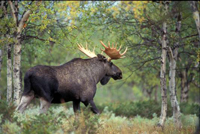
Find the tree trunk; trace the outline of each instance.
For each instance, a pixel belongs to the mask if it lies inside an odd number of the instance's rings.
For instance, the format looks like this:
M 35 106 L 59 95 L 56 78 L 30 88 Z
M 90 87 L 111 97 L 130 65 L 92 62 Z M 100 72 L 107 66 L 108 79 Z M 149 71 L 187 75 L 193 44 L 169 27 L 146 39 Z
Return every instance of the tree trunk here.
M 18 3 L 19 2 L 15 1 L 15 5 L 13 5 L 13 2 L 9 1 L 9 4 L 11 8 L 13 18 L 16 24 L 17 28 L 17 36 L 15 37 L 16 41 L 16 43 L 14 45 L 14 50 L 13 67 L 14 89 L 14 101 L 15 105 L 18 105 L 20 100 L 21 84 L 22 86 L 21 75 L 21 35 L 23 28 L 23 27 L 25 23 L 29 17 L 30 14 L 32 13 L 31 10 L 27 10 L 22 16 L 20 21 L 18 21 Z
M 20 39 L 18 39 L 16 44 L 14 46 L 14 57 L 13 61 L 14 59 L 13 68 L 13 74 L 14 82 L 13 80 L 14 84 L 14 96 L 13 101 L 14 99 L 15 104 L 19 104 L 20 95 L 21 85 L 20 73 L 21 69 L 21 43 Z
M 167 25 L 165 21 L 163 24 L 163 30 L 162 43 L 162 47 L 161 62 L 160 78 L 161 90 L 161 96 L 162 100 L 161 113 L 160 119 L 158 125 L 163 127 L 166 119 L 167 111 L 167 93 L 166 78 L 166 49 L 167 45 L 166 41 Z
M 154 94 L 154 99 L 157 103 L 158 102 L 157 95 L 158 86 L 156 86 Z
M 178 40 L 174 45 L 174 48 L 173 53 L 171 47 L 167 47 L 169 58 L 169 64 L 170 68 L 169 73 L 169 84 L 170 96 L 171 104 L 173 111 L 173 116 L 175 124 L 179 129 L 180 127 L 181 129 L 182 125 L 180 118 L 181 112 L 180 114 L 180 109 L 176 94 L 176 64 L 178 53 L 178 47 L 176 46 L 179 46 L 179 42 Z M 179 40 L 181 39 L 180 36 L 181 21 L 181 17 L 182 18 L 180 13 L 179 12 L 177 19 L 176 29 L 175 30 L 177 37 L 179 37 Z
M 200 38 L 200 21 L 198 7 L 198 2 L 196 1 L 190 1 L 190 3 L 189 3 L 191 7 L 193 13 L 193 17 L 195 21 L 197 29 L 199 36 L 199 40 Z
M 12 49 L 12 44 L 9 43 L 6 45 L 7 49 L 7 102 L 10 104 L 12 100 L 12 59 L 11 55 Z M 5 5 L 7 4 L 5 2 L 7 1 L 2 1 L 1 4 L 1 6 L 4 12 L 5 17 L 8 19 L 9 19 L 7 9 Z M 5 39 L 6 37 L 9 41 L 10 37 L 10 36 L 8 32 L 5 34 Z
M 170 64 L 169 79 L 169 85 L 170 95 L 171 105 L 173 109 L 173 116 L 175 124 L 178 128 L 181 128 L 182 126 L 180 119 L 180 109 L 176 94 L 176 83 L 175 79 L 176 71 L 176 62 L 178 51 L 177 47 L 176 49 L 175 47 L 174 54 L 173 53 L 170 47 L 166 47 L 168 48 L 169 59 L 170 61 L 169 66 Z
M 12 49 L 12 44 L 8 44 L 7 47 L 7 102 L 10 103 L 11 103 L 12 99 L 12 59 L 11 55 Z
M 187 73 L 185 69 L 181 72 L 181 102 L 187 102 L 188 99 L 189 85 L 187 81 Z

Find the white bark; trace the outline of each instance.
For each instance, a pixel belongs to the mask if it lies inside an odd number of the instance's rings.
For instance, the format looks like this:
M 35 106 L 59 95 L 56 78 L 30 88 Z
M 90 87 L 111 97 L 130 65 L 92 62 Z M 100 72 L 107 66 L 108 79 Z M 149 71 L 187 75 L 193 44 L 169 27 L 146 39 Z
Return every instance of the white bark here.
M 14 61 L 13 66 L 13 76 L 14 82 L 13 80 L 14 84 L 14 97 L 13 99 L 16 105 L 18 105 L 20 101 L 21 84 L 20 74 L 21 68 L 21 41 L 22 40 L 18 39 L 16 44 L 14 46 L 14 57 L 13 61 L 14 59 L 13 63 Z
M 199 13 L 197 5 L 198 5 L 197 1 L 190 1 L 190 5 L 192 9 L 193 15 L 193 17 L 195 21 L 197 29 L 199 36 L 199 40 L 200 38 L 200 20 Z
M 12 65 L 11 50 L 12 46 L 13 45 L 9 44 L 7 46 L 7 102 L 10 103 L 11 103 L 12 99 Z
M 169 76 L 169 85 L 170 95 L 171 105 L 173 109 L 173 116 L 175 124 L 178 128 L 181 128 L 182 126 L 180 119 L 180 114 L 181 116 L 179 104 L 177 99 L 176 92 L 176 83 L 175 79 L 176 71 L 176 62 L 178 51 L 177 47 L 176 49 L 175 47 L 174 54 L 173 53 L 170 47 L 167 47 L 168 52 L 169 56 L 170 64 L 169 62 L 170 67 Z
M 166 55 L 167 39 L 167 24 L 165 20 L 163 23 L 163 29 L 162 33 L 163 31 L 162 40 L 162 46 L 161 63 L 160 77 L 161 91 L 161 96 L 162 100 L 161 111 L 160 119 L 158 125 L 159 126 L 163 127 L 166 119 L 167 111 L 167 94 L 166 77 Z M 168 2 L 166 1 L 162 2 L 164 3 L 164 14 L 166 15 L 168 12 Z
M 13 67 L 14 89 L 14 101 L 15 105 L 18 105 L 20 101 L 21 85 L 21 33 L 23 29 L 23 27 L 25 23 L 29 17 L 30 14 L 32 13 L 31 10 L 27 10 L 24 14 L 19 22 L 18 21 L 18 5 L 16 1 L 14 7 L 13 4 L 10 0 L 9 2 L 11 8 L 12 14 L 17 27 L 17 31 L 16 42 L 14 46 L 14 50 Z
M 159 123 L 158 125 L 163 127 L 166 119 L 167 111 L 167 93 L 166 78 L 166 49 L 167 45 L 166 41 L 167 25 L 165 21 L 163 24 L 163 30 L 162 45 L 161 63 L 160 77 L 161 91 L 162 103 L 161 110 L 161 114 L 160 118 Z
M 170 61 L 169 66 L 170 66 L 169 75 L 169 82 L 170 98 L 171 104 L 173 111 L 173 116 L 176 127 L 181 128 L 182 126 L 181 119 L 180 121 L 180 116 L 181 114 L 179 105 L 176 94 L 176 63 L 178 54 L 178 50 L 179 42 L 178 40 L 175 45 L 174 43 L 174 47 L 175 47 L 173 51 L 172 51 L 171 47 L 167 47 L 169 58 L 169 63 Z M 177 37 L 180 37 L 180 33 L 181 23 L 181 15 L 180 12 L 177 18 L 177 23 L 175 32 L 176 32 Z

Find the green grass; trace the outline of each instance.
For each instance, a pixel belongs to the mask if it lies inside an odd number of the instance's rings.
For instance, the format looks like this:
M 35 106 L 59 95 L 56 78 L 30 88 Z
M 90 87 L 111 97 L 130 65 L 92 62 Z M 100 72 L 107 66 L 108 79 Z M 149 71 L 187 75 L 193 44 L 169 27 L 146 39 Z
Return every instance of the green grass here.
M 143 117 L 139 115 L 135 116 L 123 115 L 118 115 L 112 111 L 110 111 L 108 106 L 103 109 L 101 115 L 96 115 L 91 112 L 89 107 L 87 108 L 83 107 L 81 111 L 77 117 L 74 116 L 73 110 L 71 106 L 66 107 L 65 105 L 59 105 L 57 106 L 51 106 L 47 113 L 39 115 L 39 107 L 33 107 L 29 108 L 22 114 L 14 111 L 14 106 L 6 107 L 4 105 L 4 109 L 0 109 L 1 114 L 0 115 L 0 133 L 13 134 L 30 134 L 28 133 L 35 134 L 53 134 L 74 133 L 78 134 L 83 133 L 111 134 L 123 133 L 124 134 L 139 134 L 143 133 L 156 134 L 178 134 L 176 133 L 185 134 L 192 134 L 195 130 L 195 126 L 198 120 L 197 116 L 189 114 L 187 115 L 181 114 L 182 127 L 181 129 L 177 129 L 174 125 L 173 118 L 169 117 L 167 118 L 164 129 L 156 127 L 159 120 L 159 116 L 155 113 L 151 115 L 153 116 L 150 118 Z M 3 104 L 1 102 L 1 108 L 3 108 Z M 116 106 L 117 109 L 120 106 Z M 145 111 L 140 111 L 141 113 Z

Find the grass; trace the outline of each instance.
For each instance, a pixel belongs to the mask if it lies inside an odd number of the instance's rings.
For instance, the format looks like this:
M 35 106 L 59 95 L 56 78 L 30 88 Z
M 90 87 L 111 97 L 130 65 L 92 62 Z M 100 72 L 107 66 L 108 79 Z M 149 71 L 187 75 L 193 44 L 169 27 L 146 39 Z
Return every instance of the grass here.
M 59 106 L 52 106 L 46 114 L 38 115 L 39 107 L 33 107 L 26 110 L 24 114 L 16 112 L 11 112 L 10 116 L 5 116 L 8 117 L 3 119 L 3 114 L 0 114 L 0 121 L 1 125 L 0 129 L 0 133 L 11 134 L 29 134 L 27 133 L 36 134 L 63 134 L 67 133 L 76 134 L 86 134 L 84 133 L 95 134 L 192 134 L 195 130 L 195 126 L 198 120 L 197 115 L 181 115 L 181 119 L 183 126 L 180 130 L 176 128 L 173 122 L 173 118 L 168 117 L 166 121 L 164 129 L 159 128 L 155 127 L 159 120 L 158 114 L 153 114 L 151 119 L 147 118 L 144 118 L 140 116 L 129 117 L 123 116 L 118 116 L 109 110 L 106 106 L 100 115 L 95 115 L 91 112 L 89 108 L 82 108 L 81 112 L 75 117 L 71 107 L 67 108 L 62 105 Z

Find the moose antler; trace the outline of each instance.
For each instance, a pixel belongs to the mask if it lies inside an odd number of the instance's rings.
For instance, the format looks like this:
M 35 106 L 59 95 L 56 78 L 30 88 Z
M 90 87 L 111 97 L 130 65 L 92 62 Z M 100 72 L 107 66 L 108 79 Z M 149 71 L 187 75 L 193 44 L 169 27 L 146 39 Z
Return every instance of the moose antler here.
M 97 56 L 94 51 L 96 49 L 94 48 L 92 53 L 88 48 L 87 43 L 86 44 L 86 49 L 80 44 L 78 44 L 78 49 L 86 55 L 91 58 L 97 57 Z
M 109 61 L 113 59 L 118 59 L 123 58 L 126 56 L 122 56 L 127 52 L 128 49 L 126 48 L 124 52 L 120 54 L 121 46 L 120 47 L 117 51 L 117 44 L 114 46 L 112 43 L 112 47 L 111 49 L 110 44 L 109 42 L 107 47 L 101 40 L 100 43 L 104 46 L 105 50 L 101 49 L 103 52 L 107 54 L 110 58 L 108 59 Z

